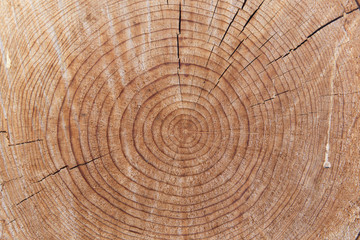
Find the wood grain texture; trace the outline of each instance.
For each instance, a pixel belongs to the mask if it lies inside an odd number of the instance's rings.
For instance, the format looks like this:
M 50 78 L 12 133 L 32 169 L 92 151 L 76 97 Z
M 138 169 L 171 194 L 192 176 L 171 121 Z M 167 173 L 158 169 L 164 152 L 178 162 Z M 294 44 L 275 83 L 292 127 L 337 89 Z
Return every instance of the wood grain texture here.
M 62 0 L 56 1 L 34 0 L 1 0 L 0 5 L 0 197 L 0 239 L 292 239 L 359 239 L 360 226 L 360 7 L 356 0 L 244 0 L 159 0 L 114 0 Z

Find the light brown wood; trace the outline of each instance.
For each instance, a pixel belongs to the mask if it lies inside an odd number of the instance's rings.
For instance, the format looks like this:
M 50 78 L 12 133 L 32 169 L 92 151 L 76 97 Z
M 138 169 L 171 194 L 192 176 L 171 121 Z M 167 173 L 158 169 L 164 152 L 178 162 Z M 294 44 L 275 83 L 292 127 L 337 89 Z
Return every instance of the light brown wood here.
M 305 0 L 301 1 L 283 0 L 163 0 L 159 1 L 65 0 L 54 1 L 36 0 L 1 0 L 0 5 L 0 120 L 0 182 L 1 186 L 0 239 L 281 239 L 359 239 L 360 225 L 360 8 L 355 0 Z

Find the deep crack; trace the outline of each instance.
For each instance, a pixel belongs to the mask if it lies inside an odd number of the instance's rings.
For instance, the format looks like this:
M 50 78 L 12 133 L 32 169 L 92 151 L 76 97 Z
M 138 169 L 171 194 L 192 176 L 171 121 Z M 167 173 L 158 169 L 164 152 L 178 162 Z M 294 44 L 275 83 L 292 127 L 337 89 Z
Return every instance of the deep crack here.
M 318 28 L 310 34 L 299 44 L 294 48 L 290 49 L 284 54 L 278 57 L 267 64 L 268 65 L 270 65 L 278 60 L 282 58 L 284 58 L 292 52 L 296 51 L 298 49 L 305 43 L 313 36 L 318 32 L 327 26 L 344 17 L 344 15 L 340 15 L 342 16 L 339 16 L 326 23 Z M 345 13 L 348 14 L 349 14 L 357 10 L 359 8 L 357 8 L 347 12 Z

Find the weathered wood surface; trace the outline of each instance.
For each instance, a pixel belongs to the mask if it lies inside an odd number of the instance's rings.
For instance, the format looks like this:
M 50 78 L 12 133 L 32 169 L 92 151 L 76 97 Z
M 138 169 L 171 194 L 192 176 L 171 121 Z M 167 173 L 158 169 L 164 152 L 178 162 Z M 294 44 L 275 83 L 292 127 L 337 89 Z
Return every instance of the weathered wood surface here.
M 0 129 L 1 239 L 338 239 L 359 239 L 360 223 L 360 146 L 360 8 L 355 0 L 262 0 L 233 0 L 89 1 L 1 0 L 0 5 L 0 116 Z

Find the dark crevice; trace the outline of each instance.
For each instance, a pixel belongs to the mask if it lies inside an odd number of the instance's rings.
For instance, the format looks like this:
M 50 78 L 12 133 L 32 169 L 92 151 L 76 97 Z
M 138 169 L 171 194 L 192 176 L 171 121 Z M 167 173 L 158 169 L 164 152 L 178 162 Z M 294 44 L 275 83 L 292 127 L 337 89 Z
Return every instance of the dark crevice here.
M 177 73 L 178 79 L 178 83 L 180 90 L 181 102 L 182 100 L 182 95 L 180 77 L 179 71 L 181 68 L 180 50 L 180 41 L 179 36 L 181 33 L 181 28 L 182 10 L 182 5 L 180 0 L 179 7 L 179 19 L 178 23 L 179 23 L 178 29 L 177 40 L 177 52 L 178 64 Z
M 257 106 L 263 104 L 264 104 L 269 101 L 276 99 L 274 98 L 282 94 L 295 90 L 296 88 L 292 90 L 286 90 L 282 92 L 278 93 L 277 93 L 272 97 L 268 99 L 266 99 L 262 102 L 249 106 L 251 107 Z
M 1 131 L 0 132 L 1 133 L 6 133 L 8 132 L 3 130 Z
M 182 12 L 181 8 L 182 8 L 181 2 L 180 0 L 179 7 L 179 19 L 178 24 L 179 24 L 178 28 L 177 41 L 177 49 L 178 65 L 178 69 L 182 68 L 181 67 L 180 54 L 180 49 L 179 36 L 181 33 L 181 22 Z
M 289 92 L 289 90 L 288 90 L 275 94 L 275 96 L 278 96 L 285 93 Z
M 243 42 L 245 40 L 240 41 L 240 42 L 232 53 L 229 57 L 228 59 L 230 59 L 233 55 L 238 49 Z
M 77 168 L 81 166 L 87 165 L 87 164 L 92 162 L 102 157 L 98 157 L 98 158 L 93 159 L 89 161 L 76 165 L 68 169 L 71 170 Z
M 88 164 L 107 155 L 110 154 L 110 153 L 106 154 L 105 154 L 101 156 L 95 158 L 89 161 L 82 163 L 81 163 L 70 168 L 68 169 L 71 170 L 80 166 L 83 166 Z
M 258 8 L 251 14 L 249 18 L 244 25 L 241 31 L 238 36 L 243 32 L 248 24 L 254 16 L 256 13 L 260 8 L 264 2 L 266 0 L 262 1 Z
M 36 195 L 42 191 L 42 190 L 39 191 L 33 194 L 22 200 L 18 203 L 15 205 L 19 205 L 25 201 Z
M 180 48 L 179 44 L 180 46 L 179 41 L 179 34 L 177 34 L 177 50 L 178 64 L 178 69 L 182 68 L 181 67 L 180 54 Z
M 265 104 L 265 103 L 274 99 L 274 97 L 267 99 L 262 102 L 249 106 L 251 107 L 258 106 L 258 105 Z
M 273 97 L 265 100 L 264 99 L 264 103 L 268 101 L 270 101 L 274 99 Z
M 251 107 L 257 106 L 262 104 L 264 103 L 258 103 L 250 106 Z
M 12 220 L 7 223 L 6 225 L 12 224 L 13 222 L 17 220 L 17 218 L 16 218 Z
M 339 96 L 339 94 L 337 93 L 333 93 L 335 94 L 330 94 L 320 95 L 320 97 L 326 97 L 335 96 Z
M 243 4 L 241 8 L 242 9 L 243 9 L 247 1 L 248 0 L 244 0 Z
M 271 64 L 282 58 L 284 58 L 290 54 L 291 52 L 295 51 L 300 47 L 306 42 L 308 41 L 308 38 L 307 38 L 298 45 L 295 48 L 288 50 L 288 52 L 283 55 L 282 55 L 268 63 L 269 66 Z M 311 37 L 313 35 L 312 33 Z
M 267 65 L 271 65 L 273 63 L 279 60 L 279 59 L 281 59 L 283 56 L 280 56 L 275 59 L 271 61 Z M 288 53 L 287 53 L 288 54 Z M 285 55 L 284 56 L 285 56 Z
M 256 57 L 243 68 L 240 72 L 240 73 L 248 68 L 253 62 L 259 58 L 261 54 Z
M 294 51 L 298 49 L 300 47 L 306 42 L 307 42 L 307 41 L 309 37 L 306 39 L 293 49 L 290 49 L 292 50 L 288 51 L 287 55 L 288 54 L 290 51 Z M 313 35 L 312 33 L 311 37 Z M 284 56 L 286 56 L 285 54 Z
M 355 240 L 360 240 L 360 231 L 355 238 Z
M 266 98 L 263 102 L 257 103 L 256 104 L 249 106 L 252 107 L 264 104 L 267 102 L 275 99 L 275 97 L 270 97 L 272 98 L 267 99 Z
M 222 78 L 225 73 L 229 68 L 232 64 L 232 61 L 228 66 L 223 72 L 218 79 L 218 81 Z
M 217 87 L 220 81 L 218 80 L 214 87 L 209 91 L 208 95 Z
M 358 10 L 360 10 L 360 5 L 358 1 L 359 0 L 355 0 L 356 3 L 358 7 Z M 359 232 L 359 234 L 360 234 L 360 233 Z
M 66 165 L 62 167 L 56 171 L 52 173 L 49 174 L 41 179 L 35 182 L 37 183 L 41 182 L 47 178 L 54 175 L 58 174 L 61 170 L 66 169 L 71 170 L 76 168 L 82 166 L 86 165 L 90 163 L 107 155 L 111 153 L 106 153 L 108 154 L 105 154 L 101 156 L 95 158 L 89 161 L 82 163 L 76 165 L 72 167 L 70 167 L 67 165 Z
M 307 39 L 311 37 L 319 31 L 332 23 L 343 17 L 343 15 L 342 15 L 340 16 L 339 16 L 332 20 L 328 22 L 321 26 L 309 35 L 308 34 Z
M 211 20 L 209 24 L 208 29 L 209 29 L 212 23 L 215 13 L 216 12 L 219 0 L 217 0 L 217 2 L 214 9 Z
M 220 46 L 224 39 L 228 31 L 235 19 L 238 14 L 239 10 L 240 9 L 238 9 L 231 21 L 228 26 L 220 42 L 219 46 Z
M 62 167 L 58 170 L 48 175 L 37 181 L 37 183 L 41 182 L 47 178 L 58 173 L 62 170 L 69 167 L 67 166 L 69 165 L 66 165 Z
M 275 59 L 270 62 L 269 62 L 268 66 L 269 65 L 277 61 L 278 60 L 287 56 L 292 52 L 297 50 L 299 48 L 305 43 L 313 36 L 318 32 L 327 26 L 344 17 L 344 15 L 341 15 L 326 23 L 318 28 L 310 34 L 299 44 L 296 47 L 289 50 L 283 55 L 282 55 Z M 349 14 L 357 10 L 359 8 L 357 8 L 347 12 L 345 13 L 348 14 Z
M 181 1 L 179 4 L 179 28 L 178 31 L 179 29 L 179 34 L 181 34 Z
M 341 15 L 339 16 L 325 24 L 321 26 L 312 33 L 309 35 L 308 35 L 307 39 L 311 37 L 316 33 L 325 27 L 338 20 L 344 17 L 344 15 Z M 350 14 L 359 9 L 360 8 L 356 8 L 352 10 L 351 9 L 348 13 L 347 11 L 346 14 Z
M 273 38 L 275 34 L 273 35 L 262 44 L 259 48 L 260 49 Z
M 228 66 L 223 72 L 218 79 L 217 82 L 213 88 L 209 91 L 208 95 L 217 87 L 220 81 L 220 80 L 232 64 L 234 62 L 231 62 Z
M 214 49 L 215 45 L 213 45 L 213 46 L 210 53 L 205 66 L 207 67 L 208 65 L 208 63 L 210 59 Z
M 290 52 L 287 52 L 286 54 L 281 57 L 283 58 L 290 54 Z
M 179 5 L 179 15 L 178 26 L 177 43 L 177 49 L 178 65 L 178 69 L 182 68 L 181 67 L 180 54 L 180 49 L 179 36 L 181 33 L 181 24 L 182 20 L 181 22 L 182 16 L 182 5 L 180 0 Z
M 37 139 L 35 140 L 24 142 L 14 144 L 10 144 L 8 145 L 9 147 L 14 146 L 22 145 L 36 142 L 43 141 L 43 139 Z

